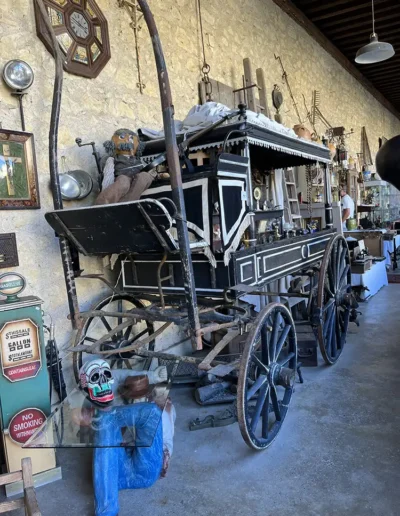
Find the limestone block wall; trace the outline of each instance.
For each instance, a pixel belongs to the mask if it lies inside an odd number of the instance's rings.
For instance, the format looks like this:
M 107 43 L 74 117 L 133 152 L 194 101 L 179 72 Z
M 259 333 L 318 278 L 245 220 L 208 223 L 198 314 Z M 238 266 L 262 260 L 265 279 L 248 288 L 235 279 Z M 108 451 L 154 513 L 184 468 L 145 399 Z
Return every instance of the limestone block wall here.
M 351 153 L 356 154 L 359 148 L 361 127 L 366 126 L 372 153 L 378 150 L 378 136 L 389 138 L 400 132 L 400 121 L 388 111 L 312 39 L 270 0 L 203 0 L 202 4 L 207 58 L 211 68 L 210 77 L 235 87 L 242 84 L 243 58 L 250 57 L 254 68 L 263 67 L 270 90 L 279 83 L 285 97 L 283 113 L 285 125 L 293 126 L 297 120 L 281 77 L 280 67 L 273 54 L 282 56 L 292 87 L 303 117 L 302 94 L 310 101 L 312 89 L 321 90 L 321 111 L 332 125 L 342 125 L 356 132 L 348 141 Z M 1 67 L 9 60 L 16 58 L 26 60 L 34 69 L 35 81 L 25 101 L 27 131 L 34 132 L 42 208 L 37 210 L 0 211 L 0 232 L 16 232 L 21 265 L 17 270 L 25 275 L 28 281 L 27 293 L 43 297 L 45 310 L 50 312 L 57 325 L 59 346 L 67 347 L 73 335 L 67 317 L 68 309 L 57 240 L 44 218 L 44 213 L 53 207 L 49 188 L 48 137 L 54 70 L 53 60 L 36 35 L 33 5 L 32 0 L 1 0 L 0 5 L 0 25 Z M 59 141 L 60 155 L 66 155 L 69 168 L 84 168 L 95 175 L 94 162 L 89 148 L 79 150 L 74 143 L 76 137 L 97 142 L 100 146 L 119 127 L 137 128 L 142 126 L 160 128 L 162 124 L 157 81 L 151 44 L 145 25 L 140 32 L 140 51 L 143 81 L 147 85 L 142 96 L 136 86 L 137 78 L 133 33 L 126 12 L 118 7 L 117 0 L 96 0 L 108 19 L 112 54 L 111 60 L 97 79 L 92 80 L 65 74 Z M 195 0 L 149 0 L 158 26 L 170 75 L 177 119 L 183 118 L 197 100 L 197 84 L 200 78 L 201 52 L 198 15 Z M 17 102 L 0 82 L 0 121 L 5 129 L 20 129 Z M 86 308 L 104 295 L 103 287 L 87 280 L 77 280 L 78 292 L 82 308 Z M 86 272 L 102 272 L 102 262 L 97 259 L 82 259 L 82 265 Z M 95 193 L 79 205 L 92 203 Z M 320 124 L 318 128 L 323 133 L 324 127 Z

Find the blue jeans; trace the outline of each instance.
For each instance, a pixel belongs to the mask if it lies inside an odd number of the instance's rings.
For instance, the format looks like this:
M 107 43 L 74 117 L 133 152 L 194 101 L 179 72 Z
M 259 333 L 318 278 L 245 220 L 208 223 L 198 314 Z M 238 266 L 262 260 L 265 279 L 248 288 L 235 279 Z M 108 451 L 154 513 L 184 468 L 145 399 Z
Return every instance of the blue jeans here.
M 117 516 L 119 511 L 118 492 L 123 489 L 134 489 L 147 488 L 153 485 L 160 476 L 163 463 L 163 440 L 161 411 L 155 403 L 140 403 L 131 405 L 114 407 L 108 412 L 100 412 L 100 427 L 96 435 L 98 445 L 105 446 L 122 440 L 122 428 L 134 427 L 136 435 L 135 441 L 136 447 L 129 448 L 119 447 L 109 447 L 95 448 L 93 456 L 93 479 L 96 516 Z M 143 447 L 150 441 L 153 434 L 155 436 L 151 446 Z

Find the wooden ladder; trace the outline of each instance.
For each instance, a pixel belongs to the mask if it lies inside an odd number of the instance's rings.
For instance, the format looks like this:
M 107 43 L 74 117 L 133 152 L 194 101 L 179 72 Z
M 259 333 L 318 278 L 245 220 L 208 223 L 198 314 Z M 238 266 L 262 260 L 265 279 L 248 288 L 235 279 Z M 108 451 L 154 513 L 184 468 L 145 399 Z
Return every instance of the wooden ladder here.
M 282 177 L 283 183 L 284 202 L 285 210 L 285 214 L 287 214 L 288 222 L 294 224 L 295 228 L 300 226 L 299 221 L 301 218 L 299 202 L 298 200 L 294 172 L 293 168 L 284 169 L 284 173 Z

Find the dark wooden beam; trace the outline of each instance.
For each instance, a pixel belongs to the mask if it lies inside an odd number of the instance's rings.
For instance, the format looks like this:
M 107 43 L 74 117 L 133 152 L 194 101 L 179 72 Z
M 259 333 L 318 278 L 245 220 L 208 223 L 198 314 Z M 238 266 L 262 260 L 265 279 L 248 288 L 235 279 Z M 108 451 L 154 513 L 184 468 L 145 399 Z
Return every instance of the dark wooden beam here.
M 383 71 L 389 68 L 395 68 L 398 66 L 400 69 L 400 55 L 398 54 L 389 59 L 389 60 L 378 63 L 371 64 L 365 65 L 357 65 L 359 66 L 365 70 L 365 72 L 376 71 Z
M 364 74 L 368 79 L 372 80 L 376 80 L 377 78 L 384 77 L 390 77 L 394 75 L 397 75 L 400 79 L 400 67 L 398 66 L 392 66 L 394 67 L 382 69 L 381 71 L 377 70 L 365 71 Z
M 323 0 L 319 2 L 318 1 L 318 6 L 307 9 L 307 14 L 319 12 L 326 10 L 331 10 L 331 11 L 338 6 L 349 3 L 349 0 L 337 0 L 329 2 L 325 1 L 327 0 Z
M 349 36 L 353 36 L 365 34 L 366 35 L 366 39 L 368 42 L 369 37 L 372 32 L 372 28 L 364 27 L 365 28 L 355 31 L 351 30 L 350 32 L 348 28 L 346 28 L 345 32 L 338 33 L 337 31 L 333 31 L 330 34 L 330 38 L 335 41 L 342 40 L 342 39 L 346 40 Z M 380 30 L 377 26 L 376 31 L 381 39 L 380 33 L 381 35 L 382 29 L 389 28 L 387 29 L 394 27 L 394 22 L 393 20 L 399 18 L 392 14 L 390 22 L 380 26 Z M 391 33 L 398 33 L 398 28 Z
M 326 13 L 322 15 L 316 16 L 309 16 L 310 20 L 314 23 L 318 21 L 347 14 L 366 7 L 371 7 L 371 0 L 363 3 L 342 9 L 336 10 L 333 12 Z M 375 5 L 389 1 L 387 0 L 375 0 Z M 343 17 L 335 22 L 336 23 L 343 23 Z M 350 20 L 346 15 L 346 21 Z M 392 6 L 391 6 L 386 9 L 392 9 Z M 369 15 L 371 19 L 371 11 Z
M 372 31 L 372 23 L 371 16 L 369 15 L 364 19 L 363 19 L 357 23 L 351 22 L 352 19 L 360 20 L 361 16 L 350 18 L 346 18 L 346 23 L 344 24 L 342 20 L 337 29 L 331 29 L 330 26 L 328 32 L 330 37 L 339 34 L 344 33 L 353 35 L 358 33 L 352 30 L 357 27 L 363 27 L 363 33 L 364 29 L 368 36 Z M 380 17 L 379 21 L 391 20 L 393 22 L 386 26 L 390 27 L 394 26 L 395 21 L 399 16 L 400 12 L 397 15 L 393 13 L 393 8 L 388 8 L 392 13 L 385 16 Z M 327 27 L 325 24 L 321 26 L 321 30 L 325 31 Z M 348 24 L 352 23 L 351 24 L 351 30 Z
M 365 33 L 368 38 L 372 31 L 372 24 L 371 20 L 366 21 L 364 20 L 358 23 L 351 23 L 351 31 L 347 23 L 347 19 L 345 25 L 337 29 L 329 30 L 329 37 L 332 39 L 340 39 L 344 38 L 348 36 L 354 36 L 357 34 L 363 34 Z M 396 22 L 400 17 L 400 13 L 394 14 L 393 12 L 386 16 L 382 16 L 379 20 L 380 22 L 389 20 L 391 21 L 388 23 L 376 25 L 375 23 L 376 32 L 380 33 L 379 27 L 382 29 L 387 28 L 392 28 Z M 358 30 L 352 30 L 356 27 L 363 27 Z M 320 30 L 324 30 L 322 26 Z
M 299 25 L 326 51 L 349 73 L 375 98 L 386 108 L 398 118 L 400 119 L 400 113 L 372 84 L 338 49 L 304 14 L 301 10 L 296 7 L 290 0 L 272 0 Z M 342 4 L 346 2 L 339 2 Z
M 348 44 L 346 43 L 360 42 L 361 46 L 364 41 L 366 45 L 369 41 L 370 32 L 369 34 L 368 31 L 362 31 L 360 34 L 354 37 L 352 33 L 349 33 L 347 37 L 337 38 L 332 38 L 332 41 L 342 40 L 340 43 L 341 46 L 345 46 Z M 399 31 L 398 29 L 396 30 L 379 32 L 378 35 L 380 41 L 386 41 L 390 42 L 390 36 L 398 35 Z

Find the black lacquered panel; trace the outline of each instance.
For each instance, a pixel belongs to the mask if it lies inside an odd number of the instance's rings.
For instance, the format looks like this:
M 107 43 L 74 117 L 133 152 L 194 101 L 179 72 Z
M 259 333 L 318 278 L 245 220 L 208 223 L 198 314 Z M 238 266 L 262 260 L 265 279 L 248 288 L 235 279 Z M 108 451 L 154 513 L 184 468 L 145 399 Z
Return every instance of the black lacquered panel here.
M 158 294 L 157 277 L 157 269 L 162 257 L 161 255 L 157 256 L 147 256 L 143 255 L 125 259 L 122 263 L 123 270 L 122 273 L 123 289 L 126 291 L 133 291 Z M 202 296 L 219 297 L 223 296 L 223 291 L 230 286 L 232 280 L 230 278 L 230 268 L 225 266 L 222 260 L 217 259 L 217 267 L 215 268 L 201 255 L 192 255 L 195 284 L 197 294 Z M 163 266 L 161 273 L 161 277 L 172 276 L 172 278 L 162 283 L 163 290 L 164 294 L 184 293 L 184 286 L 182 272 L 182 265 L 178 256 L 172 254 L 167 260 Z
M 335 234 L 335 230 L 327 230 L 317 233 L 288 239 L 269 244 L 262 245 L 237 252 L 233 256 L 234 280 L 235 284 L 243 284 L 253 286 L 259 286 L 281 278 L 294 273 L 304 267 L 310 266 L 322 259 L 326 247 L 332 235 Z

